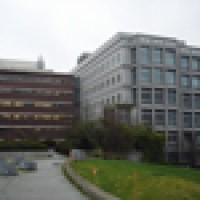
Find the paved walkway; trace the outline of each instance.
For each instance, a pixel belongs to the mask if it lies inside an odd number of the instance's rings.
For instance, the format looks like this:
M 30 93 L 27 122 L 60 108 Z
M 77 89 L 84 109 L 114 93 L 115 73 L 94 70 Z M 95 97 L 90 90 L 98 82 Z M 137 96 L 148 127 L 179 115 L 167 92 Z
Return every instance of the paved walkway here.
M 86 200 L 87 198 L 85 197 L 78 191 L 62 176 L 61 171 L 61 165 L 59 164 L 55 165 L 54 163 L 62 162 L 61 161 L 49 160 L 38 160 L 38 172 L 22 173 L 16 177 L 0 177 L 0 200 Z

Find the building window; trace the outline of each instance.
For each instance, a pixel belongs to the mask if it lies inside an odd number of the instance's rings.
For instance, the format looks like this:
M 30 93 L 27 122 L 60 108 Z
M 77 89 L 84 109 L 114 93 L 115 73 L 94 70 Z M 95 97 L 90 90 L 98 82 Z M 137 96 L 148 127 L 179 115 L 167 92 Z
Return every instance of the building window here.
M 115 102 L 115 96 L 112 96 L 112 104 L 116 103 Z
M 170 66 L 174 66 L 175 64 L 175 51 L 172 49 L 166 49 L 165 52 L 165 64 Z
M 152 89 L 148 88 L 142 88 L 141 93 L 141 103 L 144 104 L 151 104 L 152 102 Z
M 186 108 L 192 108 L 192 95 L 190 94 L 183 94 L 182 97 L 182 103 L 185 109 Z
M 101 89 L 105 88 L 104 87 L 104 82 L 102 82 L 101 85 Z
M 155 104 L 164 104 L 164 98 L 165 100 L 164 95 L 164 89 L 160 88 L 156 88 L 155 91 Z
M 14 114 L 13 117 L 15 120 L 19 120 L 20 119 L 20 115 L 18 114 Z
M 14 107 L 23 107 L 24 103 L 23 105 L 23 102 L 17 101 L 12 103 L 16 106 Z
M 165 123 L 165 111 L 163 110 L 155 110 L 155 124 L 158 125 L 164 125 Z
M 109 104 L 109 97 L 107 100 L 107 104 Z
M 10 101 L 6 101 L 1 103 L 3 105 L 1 106 L 7 107 L 11 107 L 12 106 L 12 102 Z
M 107 85 L 109 88 L 109 80 L 107 80 Z
M 195 113 L 195 128 L 200 128 L 200 113 Z
M 181 57 L 181 69 L 186 70 L 190 69 L 189 68 L 189 57 L 188 56 L 185 56 Z
M 53 120 L 59 120 L 60 118 L 60 116 L 58 115 L 53 115 Z
M 163 83 L 162 70 L 161 68 L 155 68 L 154 71 L 154 75 L 153 73 L 154 76 L 153 81 L 154 79 L 154 83 L 159 84 Z
M 190 86 L 189 83 L 189 76 L 182 76 L 181 79 L 181 86 L 187 88 Z
M 200 107 L 200 94 L 195 94 L 194 98 L 196 99 L 194 99 L 195 103 L 195 108 L 199 109 Z
M 183 115 L 183 126 L 186 128 L 192 128 L 192 113 L 186 113 L 186 111 Z
M 117 56 L 117 63 L 120 64 L 120 53 L 118 53 Z
M 192 60 L 192 70 L 197 71 L 199 71 L 200 69 L 200 58 L 197 58 L 193 57 Z
M 112 66 L 115 66 L 115 56 L 113 56 L 112 59 Z
M 10 114 L 3 114 L 2 117 L 7 119 L 11 119 L 12 117 L 12 115 Z
M 176 131 L 169 131 L 168 134 L 168 142 L 177 142 L 177 137 L 178 139 L 177 135 L 178 136 Z
M 110 61 L 108 59 L 107 63 L 107 67 L 109 70 L 110 65 Z
M 117 77 L 117 82 L 120 83 L 120 74 L 118 74 Z
M 196 134 L 196 144 L 199 145 L 200 145 L 200 137 L 199 132 L 197 136 Z
M 171 105 L 176 105 L 176 90 L 174 89 L 168 89 L 168 104 Z
M 135 87 L 133 90 L 133 104 L 136 105 L 137 101 L 137 91 Z
M 162 51 L 163 53 L 162 49 L 158 48 L 156 48 L 152 50 L 152 63 L 157 64 L 162 64 Z
M 131 48 L 131 64 L 136 64 L 136 48 Z
M 177 117 L 176 110 L 169 110 L 168 113 L 168 125 L 170 125 L 175 126 L 177 121 Z
M 186 144 L 189 145 L 187 144 L 191 145 L 192 143 L 192 132 L 184 132 L 183 135 L 183 139 L 184 145 Z
M 193 76 L 192 79 L 192 88 L 197 88 L 195 89 L 200 88 L 200 77 L 196 76 Z
M 174 71 L 167 71 L 166 74 L 166 83 L 170 85 L 175 85 L 176 83 L 176 72 Z
M 151 68 L 141 68 L 140 71 L 140 82 L 143 83 L 151 83 Z
M 117 94 L 117 103 L 120 103 L 120 94 Z
M 152 125 L 152 110 L 148 109 L 144 110 L 142 110 L 141 113 L 141 120 L 143 124 Z
M 136 83 L 136 68 L 133 68 L 132 71 L 132 84 L 135 85 Z
M 143 64 L 148 64 L 149 62 L 148 63 L 149 59 L 149 48 L 147 47 L 141 47 L 139 50 L 140 59 L 140 63 Z
M 116 84 L 115 83 L 115 77 L 112 77 L 112 85 Z

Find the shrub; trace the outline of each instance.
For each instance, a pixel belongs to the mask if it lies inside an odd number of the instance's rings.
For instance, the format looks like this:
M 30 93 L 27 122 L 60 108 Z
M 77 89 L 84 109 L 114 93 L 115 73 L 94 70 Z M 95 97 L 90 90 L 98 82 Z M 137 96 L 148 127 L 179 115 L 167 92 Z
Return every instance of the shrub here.
M 18 150 L 22 149 L 21 150 L 33 149 L 37 150 L 35 149 L 47 149 L 47 146 L 41 142 L 36 140 L 24 140 L 20 141 L 1 141 L 0 144 L 0 150 L 2 151 L 7 150 L 11 151 L 14 150 Z

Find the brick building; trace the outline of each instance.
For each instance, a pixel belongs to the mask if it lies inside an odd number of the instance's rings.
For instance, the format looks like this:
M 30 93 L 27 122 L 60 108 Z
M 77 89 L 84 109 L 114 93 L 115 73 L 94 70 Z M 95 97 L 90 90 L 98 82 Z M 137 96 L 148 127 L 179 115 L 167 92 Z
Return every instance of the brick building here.
M 78 104 L 79 100 L 78 89 L 78 80 L 71 74 L 58 73 L 44 69 L 44 62 L 40 59 L 35 62 L 11 60 L 0 60 L 0 140 L 10 139 L 15 140 L 30 138 L 34 139 L 37 138 L 41 140 L 50 140 L 48 139 L 58 140 L 63 139 L 73 124 L 78 118 Z

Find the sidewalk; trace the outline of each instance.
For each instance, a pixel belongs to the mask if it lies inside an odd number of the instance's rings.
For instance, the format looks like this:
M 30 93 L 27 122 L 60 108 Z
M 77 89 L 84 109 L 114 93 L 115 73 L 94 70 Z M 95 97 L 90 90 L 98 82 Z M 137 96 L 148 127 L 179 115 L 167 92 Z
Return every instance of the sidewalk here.
M 61 173 L 61 164 L 54 165 L 53 163 L 57 162 L 53 159 L 48 160 L 37 160 L 38 166 L 38 171 L 29 173 L 23 173 L 16 177 L 0 177 L 0 200 L 86 200 L 87 198 L 82 195 L 76 188 L 74 188 L 72 184 L 67 181 Z

